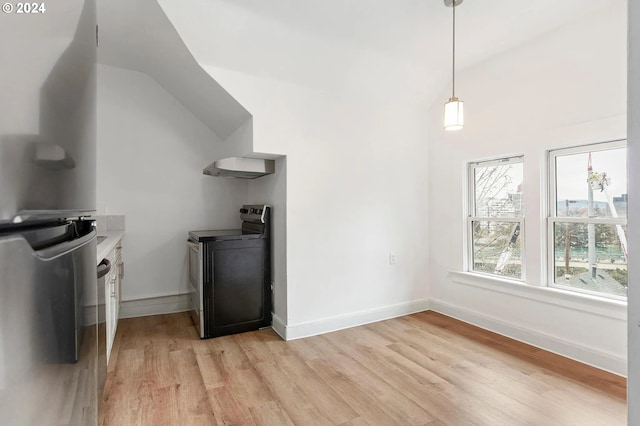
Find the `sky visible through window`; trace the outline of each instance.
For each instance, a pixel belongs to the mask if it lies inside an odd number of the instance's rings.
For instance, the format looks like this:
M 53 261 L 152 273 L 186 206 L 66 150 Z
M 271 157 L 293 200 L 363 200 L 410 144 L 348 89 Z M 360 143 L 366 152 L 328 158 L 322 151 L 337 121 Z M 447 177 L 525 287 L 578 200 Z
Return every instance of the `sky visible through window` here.
M 555 155 L 556 216 L 565 219 L 558 222 L 550 222 L 553 232 L 554 282 L 559 285 L 595 293 L 612 295 L 618 297 L 626 297 L 628 284 L 627 269 L 626 217 L 627 211 L 627 170 L 626 147 L 596 150 Z M 593 203 L 587 202 L 592 191 Z M 574 221 L 570 218 L 579 218 L 585 222 Z M 605 221 L 619 218 L 615 222 Z
M 589 157 L 588 152 L 557 157 L 556 163 L 557 201 L 571 200 L 575 201 L 588 199 L 588 184 L 587 180 L 588 174 L 587 170 Z M 619 197 L 627 193 L 626 147 L 602 151 L 591 152 L 591 161 L 593 172 L 605 173 L 609 179 L 608 191 L 611 197 Z M 593 194 L 594 201 L 607 202 L 605 193 L 594 189 Z

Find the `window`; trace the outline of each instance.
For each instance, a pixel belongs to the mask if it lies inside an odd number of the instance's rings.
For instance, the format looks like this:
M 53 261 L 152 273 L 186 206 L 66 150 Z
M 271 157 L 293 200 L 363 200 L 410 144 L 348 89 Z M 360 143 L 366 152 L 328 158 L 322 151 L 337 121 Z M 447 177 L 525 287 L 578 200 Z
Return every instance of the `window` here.
M 627 294 L 627 203 L 626 140 L 565 149 L 549 151 L 550 195 L 548 229 L 549 263 L 549 281 L 554 286 L 594 294 L 624 299 Z
M 523 234 L 524 228 L 524 216 L 522 187 L 523 175 L 523 156 L 469 163 L 468 172 L 470 193 L 468 223 L 469 270 L 523 280 L 524 276 Z

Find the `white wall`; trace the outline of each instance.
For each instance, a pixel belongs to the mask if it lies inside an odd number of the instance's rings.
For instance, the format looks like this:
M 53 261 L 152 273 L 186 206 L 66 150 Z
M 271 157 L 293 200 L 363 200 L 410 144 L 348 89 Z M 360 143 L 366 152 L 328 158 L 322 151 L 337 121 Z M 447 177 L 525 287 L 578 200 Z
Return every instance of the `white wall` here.
M 407 67 L 392 58 L 360 52 L 360 57 L 348 57 L 334 69 L 335 52 L 351 52 L 341 41 L 308 34 L 305 28 L 280 22 L 278 15 L 256 13 L 252 8 L 228 2 L 200 2 L 197 9 L 199 22 L 216 22 L 215 26 L 192 26 L 195 11 L 177 7 L 170 2 L 162 2 L 165 12 L 201 64 L 253 117 L 253 152 L 286 155 L 286 263 L 286 310 L 281 332 L 289 339 L 309 335 L 427 308 L 428 291 L 427 270 L 428 247 L 426 174 L 427 150 L 424 112 L 406 100 L 425 88 L 406 79 Z M 326 80 L 327 72 L 337 77 L 335 85 L 314 84 Z M 362 57 L 375 60 L 372 66 L 362 67 Z M 389 252 L 396 253 L 397 264 L 389 265 Z M 276 290 L 276 310 L 279 317 L 281 302 Z M 237 72 L 236 59 L 241 59 L 243 72 Z
M 100 64 L 98 71 L 98 152 L 97 193 L 99 214 L 123 214 L 126 218 L 126 231 L 123 245 L 126 274 L 123 286 L 123 299 L 127 300 L 183 294 L 187 288 L 187 257 L 186 242 L 189 230 L 237 228 L 239 224 L 238 207 L 247 201 L 248 183 L 243 180 L 213 178 L 202 174 L 202 169 L 220 156 L 221 142 L 215 134 L 146 74 Z
M 450 94 L 443 92 L 430 114 L 431 127 L 429 160 L 430 248 L 430 280 L 432 284 L 432 307 L 445 313 L 621 374 L 626 372 L 626 306 L 622 303 L 608 303 L 585 297 L 567 295 L 544 287 L 547 280 L 542 268 L 545 262 L 545 249 L 541 242 L 544 237 L 545 149 L 626 138 L 626 13 L 623 2 L 618 7 L 588 16 L 481 64 L 457 73 L 457 95 L 465 101 L 466 125 L 462 132 L 446 134 L 441 126 L 443 104 Z M 527 268 L 527 287 L 474 278 L 455 271 L 463 271 L 465 165 L 468 161 L 524 153 L 525 229 Z
M 630 284 L 629 288 L 628 327 L 629 332 L 628 351 L 628 393 L 627 397 L 629 410 L 628 415 L 628 425 L 640 424 L 640 289 L 637 285 L 640 274 L 640 262 L 634 261 L 629 264 L 629 274 Z M 628 165 L 634 165 L 640 164 L 640 85 L 637 78 L 633 78 L 629 80 L 628 97 Z M 640 246 L 640 171 L 637 167 L 628 167 L 629 179 L 629 231 L 628 240 L 632 251 Z M 629 0 L 629 76 L 636 76 L 640 71 L 640 3 Z
M 282 157 L 276 160 L 276 170 L 275 174 L 249 181 L 249 204 L 267 204 L 271 206 L 271 267 L 273 290 L 273 303 L 272 310 L 274 314 L 273 322 L 275 330 L 280 334 L 285 335 L 283 327 L 287 316 L 287 266 L 286 235 L 287 219 L 286 184 L 287 180 L 286 157 Z
M 205 66 L 208 71 L 254 115 L 254 151 L 287 154 L 286 209 L 287 295 L 286 337 L 291 339 L 427 308 L 428 290 L 426 262 L 428 251 L 426 219 L 428 215 L 426 185 L 427 150 L 424 117 L 416 108 L 394 103 L 361 103 L 356 99 L 349 101 L 300 86 Z M 397 264 L 389 265 L 389 252 L 396 253 Z
M 309 40 L 302 29 L 283 26 L 276 16 L 254 16 L 252 11 L 227 2 L 218 2 L 214 8 L 201 3 L 197 9 L 174 10 L 167 14 L 173 24 L 177 13 L 198 13 L 199 21 L 210 12 L 213 18 L 228 10 L 243 30 L 238 33 L 236 24 L 199 27 L 198 33 L 184 41 L 194 53 L 202 46 L 237 49 L 237 54 L 256 64 L 248 74 L 233 73 L 227 63 L 202 64 L 221 85 L 253 115 L 253 128 L 241 128 L 234 137 L 222 143 L 220 152 L 242 154 L 268 153 L 286 155 L 286 187 L 284 173 L 250 184 L 251 201 L 265 201 L 278 206 L 273 222 L 281 228 L 275 239 L 274 279 L 276 286 L 276 314 L 287 337 L 297 337 L 427 308 L 428 290 L 426 265 L 427 251 L 426 136 L 423 112 L 404 102 L 416 86 L 403 79 L 388 78 L 384 81 L 363 73 L 360 60 L 349 61 L 350 76 L 344 84 L 329 94 L 292 83 L 289 79 L 300 77 L 294 70 L 313 70 L 301 79 L 308 82 L 327 73 L 325 68 L 308 66 L 309 56 L 299 55 L 302 40 Z M 275 45 L 295 66 L 277 68 L 280 74 L 268 78 L 260 77 L 266 51 Z M 330 62 L 333 49 L 326 49 L 325 40 L 314 40 L 319 43 L 303 44 L 321 50 L 312 54 L 317 63 Z M 252 152 L 236 152 L 246 146 L 245 130 L 252 132 Z M 273 28 L 286 29 L 290 43 L 276 43 L 283 34 Z M 380 58 L 376 64 L 382 66 L 394 62 L 393 57 Z M 396 254 L 397 265 L 389 265 L 389 252 Z M 353 93 L 371 93 L 367 100 L 356 97 Z M 386 96 L 375 96 L 384 82 Z M 393 94 L 392 87 L 403 88 L 402 96 Z M 233 34 L 221 34 L 221 28 L 232 28 Z M 341 41 L 333 40 L 329 43 L 339 50 Z M 378 66 L 376 77 L 385 73 Z M 395 75 L 405 65 L 397 65 Z M 175 26 L 180 33 L 189 30 Z M 344 71 L 333 70 L 342 77 Z M 279 245 L 286 240 L 286 248 Z

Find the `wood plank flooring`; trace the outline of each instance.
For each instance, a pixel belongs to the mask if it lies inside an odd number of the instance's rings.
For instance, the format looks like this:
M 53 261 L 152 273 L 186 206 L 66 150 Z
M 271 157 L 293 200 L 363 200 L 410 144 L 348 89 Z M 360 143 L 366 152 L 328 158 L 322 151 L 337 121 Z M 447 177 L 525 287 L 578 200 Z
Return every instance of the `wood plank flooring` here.
M 100 415 L 101 425 L 493 425 L 626 425 L 626 379 L 469 325 L 433 312 L 416 314 L 305 339 L 284 342 L 271 329 L 200 341 L 187 313 L 120 320 L 108 371 Z

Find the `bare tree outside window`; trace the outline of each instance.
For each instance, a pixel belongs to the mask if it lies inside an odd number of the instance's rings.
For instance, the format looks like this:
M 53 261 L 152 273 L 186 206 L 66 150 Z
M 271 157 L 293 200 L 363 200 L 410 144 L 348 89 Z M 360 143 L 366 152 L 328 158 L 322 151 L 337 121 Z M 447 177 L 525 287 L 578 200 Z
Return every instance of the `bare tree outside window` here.
M 470 183 L 472 187 L 470 221 L 471 249 L 470 270 L 519 279 L 523 279 L 521 240 L 523 213 L 522 181 L 523 171 L 522 157 L 516 157 L 469 164 Z

